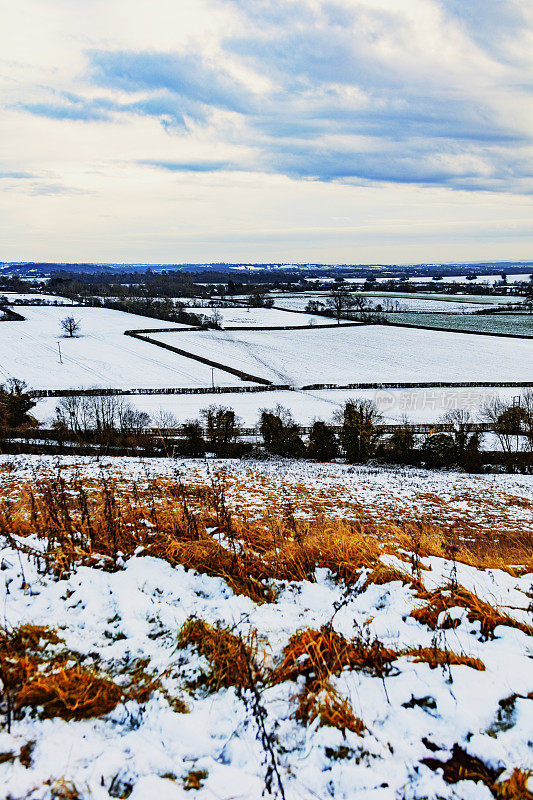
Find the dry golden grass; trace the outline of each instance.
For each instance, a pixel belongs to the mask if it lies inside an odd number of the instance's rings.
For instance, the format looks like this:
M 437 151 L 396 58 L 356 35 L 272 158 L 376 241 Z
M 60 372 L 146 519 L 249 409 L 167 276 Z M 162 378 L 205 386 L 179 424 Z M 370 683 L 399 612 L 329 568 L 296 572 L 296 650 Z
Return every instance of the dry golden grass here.
M 64 778 L 60 778 L 53 783 L 50 789 L 51 797 L 55 800 L 81 800 L 81 795 L 72 781 L 68 781 Z
M 66 720 L 78 720 L 105 715 L 115 708 L 123 696 L 122 689 L 110 679 L 99 674 L 96 671 L 79 666 L 75 666 L 44 675 L 38 674 L 22 686 L 16 697 L 15 708 L 28 706 L 41 709 L 40 713 L 44 717 L 60 717 Z
M 506 780 L 495 782 L 491 788 L 494 795 L 500 800 L 533 800 L 533 793 L 528 787 L 528 782 L 533 776 L 533 771 L 529 770 L 524 771 L 516 767 L 510 777 Z
M 0 505 L 0 532 L 15 546 L 32 554 L 45 570 L 63 578 L 79 563 L 115 569 L 118 551 L 127 556 L 139 551 L 225 580 L 236 593 L 245 594 L 257 602 L 275 601 L 274 580 L 313 580 L 316 567 L 327 568 L 348 586 L 358 581 L 363 567 L 371 570 L 366 585 L 399 580 L 420 591 L 421 559 L 429 555 L 453 559 L 481 568 L 489 566 L 502 568 L 516 574 L 533 567 L 533 538 L 530 532 L 517 530 L 496 543 L 476 526 L 447 529 L 424 517 L 395 521 L 393 516 L 353 501 L 346 518 L 339 518 L 339 510 L 327 512 L 341 486 L 329 486 L 318 491 L 329 500 L 324 508 L 307 486 L 297 485 L 299 496 L 294 501 L 273 488 L 263 474 L 255 477 L 252 488 L 263 493 L 261 510 L 246 509 L 243 482 L 218 477 L 210 482 L 192 480 L 185 486 L 179 479 L 161 478 L 135 483 L 120 476 L 93 478 L 70 477 L 68 481 L 60 475 L 29 485 L 16 485 Z M 40 554 L 24 543 L 24 537 L 35 533 L 45 540 L 45 552 Z M 394 553 L 407 564 L 405 570 L 386 566 L 379 558 L 385 553 Z M 221 543 L 210 534 L 214 528 L 224 536 Z
M 470 622 L 478 621 L 480 623 L 482 636 L 486 638 L 493 638 L 495 628 L 500 625 L 504 625 L 518 629 L 529 635 L 533 635 L 533 628 L 502 613 L 487 603 L 481 600 L 473 593 L 460 586 L 441 588 L 431 593 L 423 592 L 418 593 L 426 602 L 424 606 L 411 611 L 411 616 L 421 623 L 435 629 L 438 625 L 438 617 L 452 607 L 462 607 L 468 610 L 468 618 Z M 445 615 L 442 625 L 443 628 L 456 628 L 459 621 Z
M 259 676 L 259 669 L 256 662 L 257 642 L 254 634 L 249 635 L 246 640 L 233 634 L 224 628 L 211 626 L 200 619 L 190 617 L 180 630 L 178 638 L 178 647 L 192 646 L 209 661 L 211 668 L 210 672 L 205 678 L 205 684 L 212 691 L 230 687 L 248 688 Z
M 306 724 L 311 724 L 318 718 L 318 727 L 328 726 L 336 728 L 344 733 L 348 730 L 360 736 L 366 729 L 364 722 L 355 716 L 349 702 L 338 694 L 328 682 L 324 684 L 315 681 L 309 690 L 303 693 L 300 698 L 296 717 Z
M 417 662 L 424 662 L 429 664 L 432 669 L 439 666 L 444 667 L 456 665 L 465 665 L 480 671 L 485 671 L 485 666 L 481 660 L 474 657 L 463 655 L 459 655 L 450 651 L 432 647 L 426 648 L 419 647 L 400 652 L 400 655 L 405 655 Z
M 208 770 L 191 770 L 186 776 L 183 780 L 183 786 L 185 791 L 196 790 L 200 790 L 208 776 Z
M 318 630 L 308 629 L 300 631 L 293 635 L 284 651 L 283 659 L 271 673 L 271 682 L 278 683 L 289 680 L 295 680 L 302 675 L 308 680 L 325 682 L 333 675 L 339 675 L 344 668 L 364 670 L 381 676 L 386 670 L 388 665 L 397 658 L 397 653 L 390 649 L 385 648 L 379 640 L 366 640 L 362 638 L 349 640 L 334 630 L 329 623 Z
M 413 584 L 414 580 L 413 576 L 402 570 L 392 566 L 387 565 L 380 561 L 368 576 L 363 587 L 365 589 L 373 584 L 382 585 L 395 581 L 399 581 L 406 585 Z
M 0 631 L 0 675 L 6 700 L 16 713 L 26 707 L 38 708 L 43 717 L 60 717 L 67 720 L 80 719 L 106 714 L 118 704 L 123 696 L 123 690 L 109 678 L 91 668 L 70 665 L 76 655 L 64 648 L 50 652 L 49 646 L 61 645 L 62 641 L 55 631 L 41 626 L 25 625 L 11 632 Z

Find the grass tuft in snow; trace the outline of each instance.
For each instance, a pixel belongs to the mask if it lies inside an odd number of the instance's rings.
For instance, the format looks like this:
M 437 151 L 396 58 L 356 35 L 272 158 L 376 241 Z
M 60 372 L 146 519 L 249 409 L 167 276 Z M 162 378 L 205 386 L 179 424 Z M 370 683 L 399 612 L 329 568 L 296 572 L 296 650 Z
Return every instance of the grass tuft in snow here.
M 442 587 L 433 592 L 419 592 L 419 596 L 426 601 L 426 605 L 412 611 L 411 616 L 421 623 L 426 625 L 433 629 L 440 627 L 445 629 L 456 628 L 461 620 L 452 617 L 446 612 L 455 607 L 461 607 L 468 610 L 468 618 L 470 622 L 476 621 L 480 623 L 482 637 L 486 639 L 495 637 L 495 628 L 500 625 L 504 625 L 521 630 L 528 635 L 533 635 L 533 628 L 502 613 L 489 604 L 481 600 L 473 593 L 460 586 L 452 586 Z
M 182 627 L 179 633 L 178 642 L 179 647 L 184 648 L 190 646 L 209 661 L 211 667 L 210 671 L 203 680 L 210 691 L 216 692 L 221 688 L 237 687 L 242 688 L 248 688 L 251 682 L 250 669 L 254 680 L 259 677 L 259 669 L 256 663 L 257 647 L 257 639 L 254 633 L 250 634 L 246 640 L 221 627 L 209 625 L 199 618 L 190 617 Z

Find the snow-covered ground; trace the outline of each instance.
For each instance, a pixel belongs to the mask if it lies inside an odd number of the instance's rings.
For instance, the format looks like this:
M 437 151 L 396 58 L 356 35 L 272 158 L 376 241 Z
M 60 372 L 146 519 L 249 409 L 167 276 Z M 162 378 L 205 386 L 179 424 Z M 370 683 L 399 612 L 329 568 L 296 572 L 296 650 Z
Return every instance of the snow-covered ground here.
M 41 293 L 0 292 L 0 296 L 6 297 L 10 303 L 23 302 L 36 302 L 51 303 L 59 305 L 72 305 L 73 301 L 70 299 L 57 295 Z
M 34 389 L 51 388 L 114 387 L 122 388 L 181 387 L 207 387 L 212 385 L 211 367 L 123 335 L 125 330 L 155 327 L 184 327 L 178 325 L 109 309 L 91 308 L 74 308 L 71 313 L 80 323 L 79 337 L 70 338 L 63 337 L 60 324 L 66 313 L 64 308 L 28 306 L 23 308 L 24 321 L 4 322 L 0 328 L 0 376 L 5 379 L 13 376 L 24 380 Z M 219 370 L 214 371 L 216 385 L 234 385 L 239 382 L 237 378 Z M 59 360 L 58 342 L 61 349 L 63 364 Z
M 251 327 L 306 326 L 318 324 L 334 324 L 335 320 L 329 320 L 322 317 L 309 314 L 288 313 L 279 309 L 257 308 L 235 307 L 231 308 L 217 308 L 216 312 L 220 315 L 223 327 Z M 212 317 L 215 309 L 211 307 L 194 306 L 189 309 L 194 313 L 203 314 L 208 317 Z
M 228 502 L 231 507 L 243 510 L 248 514 L 261 513 L 274 497 L 281 503 L 292 504 L 298 514 L 316 516 L 317 509 L 325 514 L 358 519 L 363 506 L 371 518 L 409 520 L 414 517 L 431 519 L 444 527 L 457 522 L 465 522 L 490 535 L 521 529 L 533 532 L 533 475 L 507 474 L 472 475 L 461 472 L 427 470 L 408 467 L 366 466 L 279 459 L 255 460 L 136 458 L 62 456 L 0 455 L 0 487 L 6 496 L 26 482 L 57 476 L 59 470 L 67 481 L 79 476 L 90 479 L 105 475 L 127 485 L 135 481 L 144 485 L 148 477 L 174 478 L 179 475 L 185 483 L 205 484 L 213 473 L 223 471 L 228 481 Z
M 2 624 L 9 630 L 26 623 L 49 626 L 61 635 L 67 648 L 121 683 L 137 665 L 162 682 L 143 702 L 128 700 L 101 717 L 69 722 L 28 712 L 0 731 L 0 780 L 5 798 L 108 800 L 109 796 L 146 800 L 261 800 L 267 767 L 274 760 L 287 800 L 491 800 L 493 794 L 480 782 L 462 780 L 450 785 L 421 759 L 448 760 L 455 744 L 507 778 L 514 768 L 531 769 L 531 636 L 515 628 L 499 624 L 492 639 L 481 636 L 479 622 L 469 620 L 468 612 L 456 606 L 449 612 L 457 627 L 433 631 L 410 615 L 424 604 L 413 588 L 398 581 L 365 586 L 367 569 L 350 592 L 326 569 L 317 569 L 311 581 L 278 582 L 275 602 L 259 604 L 232 591 L 222 578 L 197 573 L 152 557 L 132 557 L 115 573 L 82 566 L 59 582 L 38 573 L 36 561 L 0 541 Z M 207 660 L 190 648 L 177 648 L 178 631 L 191 615 L 212 625 L 222 625 L 236 635 L 257 632 L 260 659 L 265 669 L 279 662 L 292 634 L 329 623 L 343 637 L 374 636 L 392 650 L 436 647 L 481 660 L 482 671 L 463 665 L 439 668 L 400 654 L 383 677 L 362 669 L 346 668 L 330 679 L 331 686 L 365 726 L 360 733 L 319 724 L 318 718 L 307 727 L 294 717 L 303 680 L 259 685 L 264 726 L 272 748 L 269 756 L 261 745 L 256 721 L 234 687 L 208 691 L 189 684 L 210 670 Z M 516 526 L 525 520 L 524 502 L 533 497 L 533 478 L 522 476 L 466 476 L 410 470 L 397 473 L 336 465 L 245 464 L 226 463 L 230 477 L 240 477 L 250 494 L 267 479 L 298 493 L 304 485 L 333 508 L 337 494 L 380 503 L 384 512 L 416 500 L 440 508 L 447 499 L 472 517 L 479 513 L 474 498 L 494 498 L 494 514 L 514 513 Z M 421 582 L 431 591 L 454 580 L 515 620 L 530 623 L 531 573 L 517 577 L 499 569 L 482 570 L 434 557 L 421 558 Z M 117 460 L 61 459 L 73 476 L 115 472 L 124 480 L 178 467 L 184 483 L 206 468 L 195 462 L 166 463 Z M 0 459 L 2 482 L 20 483 L 57 466 L 54 459 Z M 383 562 L 409 573 L 409 561 L 383 555 Z M 201 789 L 185 788 L 192 771 L 201 772 Z M 188 711 L 171 704 L 174 699 L 184 700 Z
M 160 333 L 152 335 L 156 340 L 175 345 L 192 354 L 206 355 L 220 362 L 278 383 L 302 386 L 323 383 L 343 384 L 365 382 L 464 381 L 509 381 L 533 380 L 533 341 L 373 325 L 316 330 L 260 332 L 234 332 L 228 331 L 206 332 Z
M 457 276 L 446 276 L 438 283 L 451 283 L 480 284 L 493 285 L 502 281 L 501 273 L 496 274 L 486 275 L 479 275 L 474 279 L 468 281 L 466 275 Z M 531 273 L 515 273 L 507 274 L 506 279 L 507 283 L 516 283 L 529 281 Z M 410 281 L 420 282 L 421 278 L 409 278 Z
M 273 408 L 279 404 L 290 409 L 294 419 L 299 425 L 309 425 L 317 418 L 329 422 L 349 398 L 364 398 L 375 402 L 382 414 L 385 422 L 400 422 L 405 418 L 414 423 L 436 422 L 443 414 L 453 409 L 467 410 L 476 418 L 481 407 L 494 395 L 509 403 L 521 392 L 516 388 L 497 388 L 473 387 L 460 389 L 340 390 L 307 390 L 220 394 L 214 393 L 195 395 L 137 395 L 127 397 L 128 402 L 136 408 L 148 413 L 155 422 L 164 418 L 162 414 L 171 413 L 179 423 L 198 418 L 201 410 L 212 405 L 221 405 L 232 408 L 246 427 L 251 427 L 257 424 L 262 408 Z M 39 401 L 31 413 L 40 421 L 45 423 L 53 419 L 57 398 L 46 398 Z
M 392 303 L 396 307 L 400 307 L 402 310 L 416 312 L 455 313 L 459 314 L 472 313 L 483 309 L 490 306 L 487 305 L 463 302 L 455 302 L 451 301 L 410 298 L 403 297 L 390 299 L 377 296 L 369 296 L 370 305 L 374 307 L 381 305 L 384 310 L 390 308 Z
M 402 310 L 409 311 L 449 313 L 470 313 L 490 306 L 490 303 L 462 302 L 445 299 L 431 299 L 412 297 L 408 295 L 398 295 L 381 293 L 375 294 L 366 293 L 370 305 L 374 307 L 380 304 L 385 308 L 391 304 L 397 304 Z M 275 305 L 284 308 L 294 310 L 303 310 L 311 299 L 326 305 L 327 293 L 310 295 L 303 295 L 281 296 L 275 298 Z

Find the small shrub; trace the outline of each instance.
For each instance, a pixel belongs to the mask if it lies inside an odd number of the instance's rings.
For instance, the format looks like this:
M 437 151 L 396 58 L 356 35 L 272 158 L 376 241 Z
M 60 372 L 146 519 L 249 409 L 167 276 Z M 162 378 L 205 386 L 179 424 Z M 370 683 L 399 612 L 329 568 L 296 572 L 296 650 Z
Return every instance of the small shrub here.
M 426 438 L 422 446 L 422 456 L 427 467 L 432 468 L 442 468 L 449 467 L 457 461 L 457 451 L 454 438 L 450 435 L 445 433 L 438 433 L 430 435 Z

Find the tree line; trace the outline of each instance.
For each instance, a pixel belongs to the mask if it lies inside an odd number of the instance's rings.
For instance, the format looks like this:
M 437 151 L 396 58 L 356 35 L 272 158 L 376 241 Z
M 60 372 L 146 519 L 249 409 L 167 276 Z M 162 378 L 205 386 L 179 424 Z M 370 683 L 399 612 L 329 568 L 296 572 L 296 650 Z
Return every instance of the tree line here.
M 386 463 L 440 468 L 459 467 L 469 472 L 482 472 L 487 460 L 482 450 L 474 418 L 468 411 L 457 409 L 447 412 L 441 419 L 450 429 L 446 432 L 437 431 L 424 435 L 416 434 L 406 420 L 391 433 L 383 432 L 383 418 L 373 400 L 349 398 L 334 416 L 332 424 L 316 419 L 312 424 L 306 441 L 289 409 L 279 406 L 261 410 L 257 426 L 260 443 L 242 437 L 242 425 L 233 408 L 213 404 L 201 411 L 199 417 L 180 424 L 171 412 L 160 411 L 152 417 L 148 413 L 138 410 L 120 395 L 71 396 L 58 399 L 52 424 L 55 439 L 58 444 L 69 442 L 94 443 L 100 446 L 130 449 L 150 455 L 174 455 L 188 457 L 202 457 L 208 454 L 232 458 L 267 455 L 326 462 L 341 458 L 352 464 L 364 464 L 373 459 Z M 478 420 L 490 423 L 492 436 L 497 440 L 501 465 L 511 470 L 522 469 L 529 472 L 533 467 L 533 391 L 526 391 L 517 402 L 507 402 L 498 397 L 491 398 L 480 410 Z M 4 439 L 9 439 L 11 430 L 33 432 L 40 425 L 31 413 L 36 404 L 23 381 L 12 379 L 0 386 L 0 426 Z

